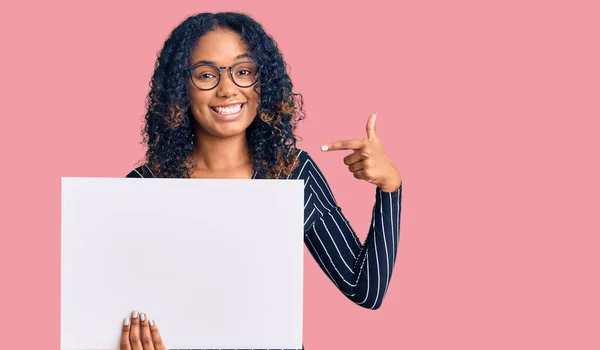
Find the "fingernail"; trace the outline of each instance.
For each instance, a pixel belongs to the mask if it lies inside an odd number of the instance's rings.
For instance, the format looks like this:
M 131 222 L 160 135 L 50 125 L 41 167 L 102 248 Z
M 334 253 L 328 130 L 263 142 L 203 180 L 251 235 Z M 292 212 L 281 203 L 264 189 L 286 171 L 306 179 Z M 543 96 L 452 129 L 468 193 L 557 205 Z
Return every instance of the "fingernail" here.
M 321 148 L 323 152 L 324 150 L 324 152 L 328 150 L 328 146 L 327 145 L 323 145 Z
M 129 325 L 129 318 L 125 318 L 124 321 L 124 325 L 127 326 Z
M 155 321 L 151 320 L 149 322 L 150 327 L 154 326 L 154 322 Z
M 143 313 L 141 314 L 140 315 L 140 319 L 142 322 L 145 321 L 146 318 L 144 313 Z
M 132 318 L 136 319 L 138 316 L 138 311 L 134 311 L 132 314 Z

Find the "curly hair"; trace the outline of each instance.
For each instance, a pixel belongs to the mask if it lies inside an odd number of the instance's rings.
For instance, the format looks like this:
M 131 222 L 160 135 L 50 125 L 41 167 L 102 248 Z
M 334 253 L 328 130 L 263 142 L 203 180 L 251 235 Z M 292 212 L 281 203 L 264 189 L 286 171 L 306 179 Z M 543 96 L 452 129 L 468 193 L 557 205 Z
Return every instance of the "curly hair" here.
M 297 152 L 296 142 L 298 137 L 294 133 L 298 123 L 305 118 L 302 95 L 292 92 L 293 86 L 287 71 L 288 66 L 285 62 L 275 42 L 264 30 L 260 24 L 245 14 L 228 12 L 221 13 L 203 13 L 190 16 L 171 32 L 157 58 L 146 102 L 145 124 L 142 132 L 143 144 L 147 149 L 144 162 L 156 177 L 188 178 L 195 164 L 191 158 L 194 148 L 194 138 L 193 119 L 190 114 L 185 71 L 188 67 L 188 61 L 194 47 L 203 35 L 217 28 L 229 29 L 238 33 L 248 46 L 250 56 L 258 65 L 258 83 L 254 86 L 259 98 L 257 116 L 246 130 L 246 136 L 254 171 L 260 176 L 267 178 L 287 177 L 294 170 Z

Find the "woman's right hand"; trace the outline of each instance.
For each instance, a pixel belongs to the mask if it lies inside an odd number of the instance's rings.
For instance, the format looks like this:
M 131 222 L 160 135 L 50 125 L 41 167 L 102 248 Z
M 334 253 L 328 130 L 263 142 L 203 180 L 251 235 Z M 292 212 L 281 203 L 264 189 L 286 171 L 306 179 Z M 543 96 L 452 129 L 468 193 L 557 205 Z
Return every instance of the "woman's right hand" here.
M 167 349 L 162 340 L 156 324 L 153 320 L 148 320 L 146 314 L 135 311 L 131 314 L 131 318 L 124 319 L 122 326 L 122 332 L 120 340 L 120 350 L 167 350 Z

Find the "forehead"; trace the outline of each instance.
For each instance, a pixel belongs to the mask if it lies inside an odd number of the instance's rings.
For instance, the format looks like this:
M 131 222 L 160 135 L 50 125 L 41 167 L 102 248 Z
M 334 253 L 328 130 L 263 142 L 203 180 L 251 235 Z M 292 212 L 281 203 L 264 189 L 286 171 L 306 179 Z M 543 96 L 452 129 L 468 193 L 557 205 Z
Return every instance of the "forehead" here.
M 203 60 L 208 61 L 212 61 L 219 64 L 229 64 L 235 61 L 237 56 L 248 53 L 248 49 L 242 38 L 237 32 L 227 29 L 221 29 L 219 28 L 211 31 L 202 36 L 198 41 L 192 51 L 190 59 L 190 64 Z

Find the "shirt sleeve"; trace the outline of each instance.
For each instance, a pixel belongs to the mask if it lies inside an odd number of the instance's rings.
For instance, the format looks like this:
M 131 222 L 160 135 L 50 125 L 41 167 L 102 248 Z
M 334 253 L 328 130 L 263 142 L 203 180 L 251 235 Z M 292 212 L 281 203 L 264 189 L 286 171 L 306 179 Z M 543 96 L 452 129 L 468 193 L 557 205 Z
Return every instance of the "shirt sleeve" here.
M 153 178 L 154 176 L 150 169 L 147 165 L 143 165 L 138 167 L 134 169 L 126 175 L 126 178 Z
M 301 159 L 297 178 L 304 179 L 305 189 L 305 220 L 304 224 L 305 240 L 308 249 L 321 268 L 342 293 L 355 303 L 365 308 L 376 309 L 380 307 L 389 285 L 397 254 L 399 237 L 402 185 L 395 192 L 385 192 L 376 187 L 371 222 L 366 240 L 362 244 L 338 205 L 324 176 L 311 157 L 306 153 Z

